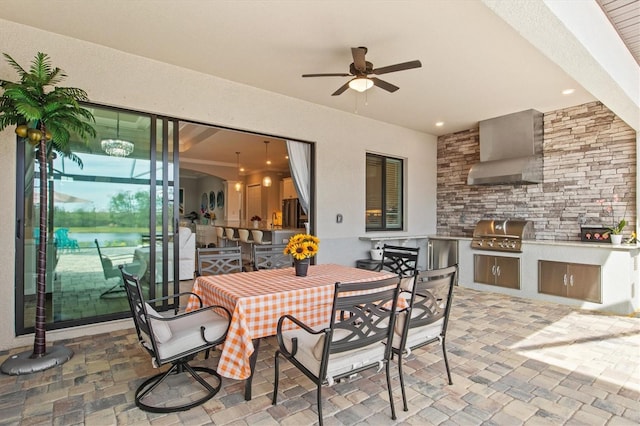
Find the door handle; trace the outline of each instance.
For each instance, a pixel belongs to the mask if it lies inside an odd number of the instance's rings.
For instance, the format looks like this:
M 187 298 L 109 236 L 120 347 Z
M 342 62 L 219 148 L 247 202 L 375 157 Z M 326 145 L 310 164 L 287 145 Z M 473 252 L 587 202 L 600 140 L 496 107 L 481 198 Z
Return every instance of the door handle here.
M 566 286 L 567 286 L 567 276 L 566 272 L 563 276 L 563 285 Z
M 570 275 L 569 282 L 572 287 L 574 284 L 574 276 L 572 275 Z
M 496 268 L 497 276 L 500 276 L 501 275 L 501 271 L 500 266 L 497 266 Z

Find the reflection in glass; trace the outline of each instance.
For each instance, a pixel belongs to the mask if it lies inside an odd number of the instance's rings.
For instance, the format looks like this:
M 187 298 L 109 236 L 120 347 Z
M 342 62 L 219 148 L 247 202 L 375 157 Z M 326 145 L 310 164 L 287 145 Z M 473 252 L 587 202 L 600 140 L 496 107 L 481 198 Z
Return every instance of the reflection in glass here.
M 120 133 L 137 145 L 134 154 L 128 157 L 115 157 L 107 155 L 100 147 L 101 136 L 111 134 L 116 125 L 116 113 L 110 110 L 94 108 L 98 137 L 86 146 L 75 144 L 72 151 L 82 160 L 83 168 L 68 160 L 57 158 L 50 163 L 48 249 L 46 288 L 47 300 L 47 324 L 69 321 L 82 321 L 117 314 L 125 315 L 130 310 L 124 291 L 105 292 L 110 288 L 120 289 L 118 274 L 106 274 L 97 246 L 99 244 L 103 259 L 111 262 L 111 270 L 121 264 L 127 264 L 134 274 L 144 275 L 145 267 L 135 259 L 135 249 L 143 245 L 149 234 L 150 188 L 150 173 L 149 148 L 151 120 L 146 116 L 120 112 Z M 22 326 L 25 330 L 33 326 L 35 315 L 36 260 L 39 206 L 39 183 L 32 146 L 24 143 L 25 155 L 24 233 L 24 265 L 23 284 L 24 306 Z

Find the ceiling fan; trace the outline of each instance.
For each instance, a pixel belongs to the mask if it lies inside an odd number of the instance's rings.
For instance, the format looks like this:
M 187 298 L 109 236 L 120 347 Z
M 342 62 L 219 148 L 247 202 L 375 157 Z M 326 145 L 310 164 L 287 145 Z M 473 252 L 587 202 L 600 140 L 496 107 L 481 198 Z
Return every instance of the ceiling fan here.
M 349 68 L 350 73 L 331 73 L 303 74 L 302 77 L 354 77 L 335 91 L 331 96 L 336 96 L 341 94 L 349 88 L 362 92 L 370 88 L 374 85 L 391 93 L 397 91 L 399 87 L 385 81 L 368 75 L 378 75 L 422 67 L 421 61 L 417 60 L 396 64 L 374 69 L 372 63 L 365 60 L 365 55 L 368 50 L 366 47 L 351 48 L 353 60 Z

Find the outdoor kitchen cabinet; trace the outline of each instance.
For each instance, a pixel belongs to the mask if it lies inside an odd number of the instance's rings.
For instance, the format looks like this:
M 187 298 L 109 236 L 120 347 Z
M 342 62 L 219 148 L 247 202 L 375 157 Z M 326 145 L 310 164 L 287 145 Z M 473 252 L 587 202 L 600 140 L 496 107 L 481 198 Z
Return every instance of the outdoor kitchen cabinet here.
M 596 303 L 602 303 L 601 290 L 601 265 L 596 265 L 562 262 L 543 260 L 539 260 L 538 287 L 539 293 L 571 298 Z
M 513 289 L 520 289 L 520 259 L 516 257 L 511 257 L 474 254 L 474 280 L 475 282 Z

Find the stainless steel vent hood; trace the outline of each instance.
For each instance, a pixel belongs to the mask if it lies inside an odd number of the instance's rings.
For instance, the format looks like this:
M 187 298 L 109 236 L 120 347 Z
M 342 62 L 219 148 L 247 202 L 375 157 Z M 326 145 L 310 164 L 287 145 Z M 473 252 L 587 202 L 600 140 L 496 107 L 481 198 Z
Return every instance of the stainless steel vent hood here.
M 519 183 L 538 183 L 543 181 L 543 162 L 542 155 L 543 133 L 543 114 L 535 110 L 532 109 L 482 121 L 479 124 L 480 152 L 480 162 L 472 166 L 469 173 L 467 183 L 471 185 L 481 185 Z

